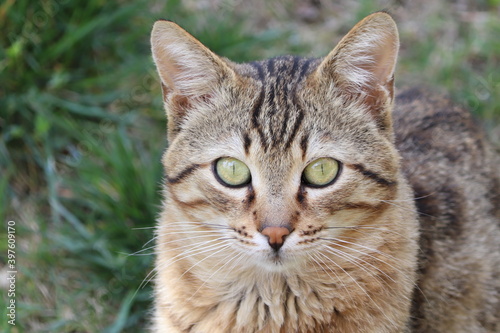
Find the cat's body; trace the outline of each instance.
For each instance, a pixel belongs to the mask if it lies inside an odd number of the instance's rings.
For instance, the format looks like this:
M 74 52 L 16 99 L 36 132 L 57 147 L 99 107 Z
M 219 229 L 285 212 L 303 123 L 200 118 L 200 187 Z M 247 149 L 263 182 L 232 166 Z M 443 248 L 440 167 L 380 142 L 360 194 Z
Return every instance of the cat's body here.
M 420 225 L 419 277 L 418 282 L 419 290 L 415 291 L 412 312 L 412 322 L 416 332 L 500 332 L 500 160 L 497 153 L 485 139 L 481 130 L 477 127 L 468 111 L 453 104 L 445 97 L 426 90 L 410 89 L 400 93 L 396 99 L 393 115 L 397 146 L 402 156 L 402 170 L 414 189 Z
M 464 111 L 445 104 L 434 115 L 437 105 L 425 101 L 420 92 L 408 91 L 399 96 L 393 118 L 393 75 L 398 46 L 397 31 L 389 15 L 377 12 L 358 24 L 325 59 L 283 57 L 247 64 L 236 64 L 218 57 L 173 23 L 160 20 L 152 33 L 153 53 L 162 82 L 169 123 L 170 146 L 163 160 L 167 173 L 164 206 L 157 231 L 155 332 L 223 333 L 228 332 L 348 332 L 498 332 L 498 287 L 499 255 L 495 243 L 499 238 L 498 161 Z M 474 189 L 474 200 L 466 199 L 466 191 Z M 416 191 L 416 207 L 413 192 L 406 179 Z M 450 143 L 456 149 L 447 153 Z M 395 143 L 403 156 L 401 161 Z

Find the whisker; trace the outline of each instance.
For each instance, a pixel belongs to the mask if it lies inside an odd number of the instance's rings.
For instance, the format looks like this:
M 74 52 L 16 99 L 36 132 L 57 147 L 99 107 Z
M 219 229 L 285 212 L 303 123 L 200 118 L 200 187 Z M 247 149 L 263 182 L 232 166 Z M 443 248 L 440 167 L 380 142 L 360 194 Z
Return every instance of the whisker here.
M 400 269 L 381 259 L 373 256 L 369 254 L 362 251 L 357 250 L 351 247 L 346 246 L 336 243 L 339 242 L 343 242 L 369 250 L 387 257 L 397 262 L 401 262 L 401 260 L 381 251 L 364 246 L 360 244 L 344 241 L 341 239 L 332 238 L 330 239 L 324 239 L 335 245 L 348 249 L 350 249 L 361 254 L 361 255 L 365 255 L 370 257 L 382 263 L 387 265 L 401 274 L 408 280 L 413 280 L 409 276 Z M 392 278 L 382 271 L 376 267 L 367 262 L 371 266 L 378 270 L 394 282 L 396 282 Z M 420 292 L 421 290 L 417 283 L 413 281 L 413 286 L 417 288 Z M 328 248 L 334 250 L 334 249 L 328 246 Z M 344 251 L 340 251 L 344 253 Z
M 134 227 L 130 229 L 132 230 L 146 230 L 155 229 L 156 227 L 157 226 L 153 226 L 149 227 Z
M 154 279 L 158 275 L 160 271 L 181 260 L 187 259 L 203 253 L 209 251 L 213 250 L 213 248 L 210 248 L 205 251 L 203 250 L 198 249 L 198 252 L 190 253 L 188 252 L 194 252 L 192 251 L 186 251 L 174 257 L 170 260 L 154 268 L 146 277 L 143 281 L 143 283 L 141 283 L 140 288 L 143 288 Z M 222 245 L 218 244 L 217 244 L 215 248 L 219 247 Z M 177 256 L 177 259 L 172 261 L 172 259 L 176 258 Z M 213 247 L 215 246 L 210 246 Z
M 182 273 L 178 279 L 179 280 L 192 269 L 197 266 L 201 263 L 217 254 L 231 246 L 229 243 L 228 245 L 220 246 L 218 251 L 212 252 L 213 249 L 210 250 L 211 254 L 198 261 L 189 268 L 183 273 Z M 225 242 L 228 243 L 230 242 Z
M 130 254 L 122 253 L 127 255 L 128 256 L 133 256 L 137 255 L 137 256 L 157 254 L 162 252 L 158 252 L 154 251 L 153 252 L 144 254 L 145 253 L 140 253 L 142 252 L 153 249 L 157 247 L 157 245 L 155 245 L 140 250 L 134 253 Z M 176 239 L 166 242 L 162 242 L 161 245 L 164 245 L 179 242 L 183 240 L 191 240 L 199 238 L 207 238 L 207 235 L 200 235 L 202 236 L 185 237 L 187 238 Z M 215 234 L 213 235 L 217 235 L 220 233 L 216 232 L 212 232 Z M 153 239 L 153 240 L 157 240 L 158 236 Z M 184 245 L 187 246 L 191 246 L 191 244 L 187 244 L 189 245 Z M 152 242 L 150 240 L 148 243 Z
M 154 229 L 157 231 L 155 236 L 145 243 L 142 247 L 143 248 L 152 242 L 156 240 L 160 236 L 168 234 L 163 232 L 158 232 L 158 230 L 166 229 L 170 226 L 175 227 L 176 231 L 175 232 L 177 234 L 190 233 L 211 232 L 207 230 L 199 230 L 181 231 L 177 231 L 179 229 L 179 225 L 183 225 L 187 227 L 208 225 L 214 228 L 216 225 L 218 229 L 231 229 L 230 227 L 204 222 L 192 222 L 185 221 L 181 222 L 175 222 L 169 223 L 165 225 L 159 225 L 151 227 L 133 228 L 138 230 L 145 229 Z M 213 233 L 218 232 L 216 231 L 212 231 Z
M 411 202 L 413 201 L 423 199 L 434 195 L 438 192 L 433 192 L 431 193 L 426 195 L 422 195 L 422 196 L 409 199 L 393 200 L 387 200 L 385 201 L 396 202 Z M 376 200 L 380 200 L 378 199 L 373 199 Z
M 337 281 L 339 281 L 342 285 L 352 302 L 353 300 L 352 296 L 344 282 L 340 278 L 335 271 L 318 256 L 316 255 L 315 258 L 319 260 L 323 263 L 324 266 L 328 267 L 328 270 L 332 272 L 335 276 Z M 334 280 L 332 276 L 326 271 L 324 267 L 323 267 L 315 260 L 314 260 L 325 273 L 333 280 Z M 318 250 L 317 250 L 315 254 L 321 254 Z
M 226 256 L 217 262 L 218 263 L 213 266 L 216 266 L 221 262 L 225 261 L 228 257 L 232 259 L 227 260 L 225 264 L 221 266 L 215 271 L 206 279 L 204 281 L 191 296 L 187 301 L 191 301 L 194 296 L 214 277 L 217 273 L 230 263 L 234 261 L 236 257 L 237 259 L 238 257 L 238 262 L 244 256 L 243 253 L 239 253 L 235 258 L 233 255 L 233 253 L 231 253 Z
M 317 264 L 319 268 L 323 271 L 333 280 L 334 280 L 333 277 L 328 274 L 328 272 L 326 272 L 324 267 L 318 262 L 318 259 L 316 255 L 315 257 L 315 253 L 311 254 L 310 255 L 311 259 Z M 315 270 L 318 280 L 322 279 L 321 278 L 319 274 L 319 270 L 317 269 Z M 323 262 L 323 263 L 325 266 L 327 265 Z M 322 261 L 321 259 L 320 261 Z
M 337 255 L 345 259 L 355 265 L 362 270 L 374 278 L 381 282 L 383 286 L 389 287 L 392 291 L 396 291 L 394 287 L 388 284 L 376 274 L 365 267 L 360 263 L 360 261 L 366 264 L 381 273 L 390 280 L 395 283 L 398 283 L 394 279 L 382 270 L 374 265 L 365 260 L 356 257 L 341 250 L 328 247 L 327 250 L 330 254 Z M 411 300 L 411 298 L 407 296 L 403 296 L 408 300 Z M 403 274 L 403 276 L 408 277 L 398 269 L 397 271 Z
M 357 280 L 353 278 L 350 274 L 334 261 L 329 257 L 323 253 L 319 252 L 319 253 L 343 271 L 360 289 L 380 312 L 383 316 L 384 315 L 390 322 L 391 320 L 375 301 L 373 299 L 365 289 L 359 284 Z
M 379 281 L 383 286 L 388 286 L 392 291 L 396 290 L 392 286 L 388 285 L 385 281 L 376 274 L 365 267 L 360 263 L 360 261 L 368 265 L 381 273 L 389 279 L 395 283 L 397 282 L 384 272 L 377 267 L 362 259 L 349 254 L 343 251 L 329 247 L 325 250 L 329 253 L 343 258 L 354 265 L 359 268 L 370 276 Z M 405 298 L 409 300 L 406 296 Z
M 142 284 L 141 282 L 140 288 L 144 288 L 144 286 L 152 280 L 158 274 L 160 269 L 164 269 L 174 263 L 180 260 L 186 259 L 190 257 L 204 253 L 210 251 L 215 247 L 220 246 L 220 244 L 211 245 L 207 247 L 205 246 L 208 244 L 219 241 L 218 239 L 208 241 L 204 242 L 200 242 L 197 244 L 187 244 L 183 246 L 176 248 L 179 249 L 188 248 L 188 250 L 182 252 L 175 256 L 171 258 L 160 266 L 154 268 L 144 279 Z M 156 253 L 162 253 L 161 252 Z
M 401 262 L 399 259 L 382 251 L 365 246 L 360 244 L 347 241 L 343 240 L 339 238 L 319 238 L 328 241 L 336 242 L 334 244 L 344 248 L 350 249 L 358 253 L 369 256 L 374 259 L 381 261 L 381 262 L 385 263 L 384 261 L 376 257 L 370 255 L 359 250 L 354 249 L 354 248 L 343 245 L 336 243 L 337 242 L 345 243 L 351 245 L 358 246 L 369 251 L 376 253 L 393 260 L 397 262 Z M 395 267 L 390 266 L 393 268 Z
M 382 231 L 387 233 L 391 233 L 400 237 L 406 239 L 410 240 L 411 238 L 396 231 L 388 229 L 389 228 L 380 228 L 377 226 L 389 226 L 391 225 L 379 224 L 375 224 L 377 225 L 369 226 L 360 225 L 358 226 L 333 226 L 325 227 L 324 229 L 328 230 L 345 229 L 350 230 L 354 230 L 362 234 L 366 235 L 367 233 L 362 232 L 365 230 L 371 230 Z M 375 235 L 371 233 L 370 232 L 369 236 L 372 237 Z
M 175 227 L 177 230 L 181 225 L 185 226 L 189 228 L 195 226 L 201 227 L 203 226 L 216 229 L 225 229 L 232 230 L 232 228 L 226 225 L 214 223 L 206 222 L 195 222 L 185 221 L 182 221 L 178 222 L 171 222 L 163 224 L 156 226 L 156 229 L 165 229 L 171 227 Z
M 361 269 L 362 270 L 380 282 L 383 286 L 387 287 L 394 292 L 397 292 L 394 287 L 387 283 L 378 275 L 368 269 L 358 262 L 360 261 L 366 264 L 381 273 L 390 280 L 394 283 L 398 284 L 394 279 L 382 270 L 370 263 L 365 260 L 358 258 L 343 251 L 329 247 L 328 252 L 332 254 L 337 255 L 344 258 Z M 398 269 L 397 270 L 398 272 L 407 278 L 409 277 Z M 411 297 L 407 296 L 403 296 L 406 300 L 411 301 Z M 413 283 L 414 287 L 417 284 Z
M 360 261 L 364 263 L 383 274 L 385 276 L 393 282 L 397 282 L 396 281 L 379 268 L 375 266 L 369 262 L 361 258 L 359 258 L 353 255 L 348 253 L 341 250 L 330 247 L 329 248 L 328 246 L 327 251 L 332 254 L 337 254 L 342 256 L 349 261 L 355 264 Z M 357 267 L 359 267 L 370 274 L 370 275 L 374 276 L 373 273 L 361 265 Z M 379 259 L 368 254 L 364 254 L 375 259 Z M 384 261 L 381 262 L 385 263 Z
M 375 200 L 379 201 L 392 205 L 401 209 L 405 211 L 414 212 L 418 214 L 419 215 L 421 215 L 429 217 L 434 217 L 434 216 L 421 212 L 415 209 L 416 210 L 409 209 L 407 208 L 394 203 L 388 200 L 374 199 Z
M 175 231 L 175 235 L 187 234 L 191 235 L 196 234 L 207 234 L 211 233 L 217 235 L 221 232 L 218 230 L 190 230 L 188 231 Z M 165 232 L 157 232 L 156 235 L 142 246 L 143 248 L 152 242 L 156 240 L 161 236 L 164 236 L 170 233 Z M 173 224 L 177 225 L 176 228 L 178 228 L 178 225 L 190 225 L 199 226 L 207 223 L 202 224 L 194 222 L 174 222 Z M 142 252 L 155 247 L 153 246 L 136 252 L 132 254 L 125 254 L 128 255 L 137 255 Z M 218 229 L 231 229 L 230 227 L 224 228 L 221 225 Z M 155 227 L 157 230 L 162 229 L 167 229 L 162 227 Z M 190 237 L 191 240 L 196 237 Z M 205 237 L 204 235 L 199 237 Z M 169 242 L 162 244 L 168 244 Z M 171 242 L 174 242 L 177 240 L 175 240 Z
M 361 229 L 366 228 L 385 227 L 390 227 L 394 225 L 392 224 L 374 224 L 370 225 L 362 225 L 342 226 L 328 226 L 324 228 L 326 229 Z M 377 229 L 381 230 L 385 230 L 387 229 L 378 228 Z
M 166 232 L 158 233 L 157 236 L 163 236 L 171 234 L 180 235 L 187 234 L 191 235 L 192 234 L 210 234 L 208 233 L 215 234 L 219 234 L 222 232 L 218 230 L 191 230 L 189 231 L 184 231 Z

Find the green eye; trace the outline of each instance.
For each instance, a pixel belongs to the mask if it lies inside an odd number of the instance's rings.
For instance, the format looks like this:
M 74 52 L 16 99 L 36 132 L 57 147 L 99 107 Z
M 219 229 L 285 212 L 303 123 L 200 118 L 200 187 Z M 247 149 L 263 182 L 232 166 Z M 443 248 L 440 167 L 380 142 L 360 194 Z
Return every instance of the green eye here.
M 339 173 L 340 167 L 340 163 L 332 158 L 320 158 L 307 165 L 303 172 L 303 181 L 308 185 L 315 187 L 323 187 L 328 185 L 333 182 Z
M 224 157 L 217 160 L 215 164 L 215 173 L 219 181 L 224 185 L 231 187 L 239 187 L 247 184 L 251 181 L 251 176 L 249 168 L 244 163 L 237 159 L 228 157 Z

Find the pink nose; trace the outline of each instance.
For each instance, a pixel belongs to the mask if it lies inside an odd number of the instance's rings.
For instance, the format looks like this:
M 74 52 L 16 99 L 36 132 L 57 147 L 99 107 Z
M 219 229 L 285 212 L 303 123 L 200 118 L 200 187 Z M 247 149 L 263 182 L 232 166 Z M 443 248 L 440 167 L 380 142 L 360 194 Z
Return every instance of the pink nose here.
M 283 244 L 285 239 L 290 233 L 289 229 L 284 227 L 266 227 L 260 232 L 267 237 L 268 237 L 268 241 L 270 246 L 277 251 L 281 248 Z

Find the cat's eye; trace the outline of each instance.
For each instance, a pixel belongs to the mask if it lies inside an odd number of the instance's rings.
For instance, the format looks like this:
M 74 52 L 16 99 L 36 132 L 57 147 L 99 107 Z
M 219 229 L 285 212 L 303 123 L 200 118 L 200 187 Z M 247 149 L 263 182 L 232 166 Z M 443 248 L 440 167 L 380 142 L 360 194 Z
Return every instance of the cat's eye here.
M 335 180 L 338 175 L 340 171 L 340 163 L 332 158 L 320 158 L 313 161 L 307 165 L 303 172 L 302 180 L 306 185 L 314 187 L 324 187 L 331 184 Z
M 224 185 L 231 187 L 240 187 L 246 185 L 250 183 L 251 177 L 250 171 L 247 165 L 241 161 L 237 159 L 229 157 L 225 157 L 219 159 L 215 162 L 214 169 L 215 174 L 220 182 Z

